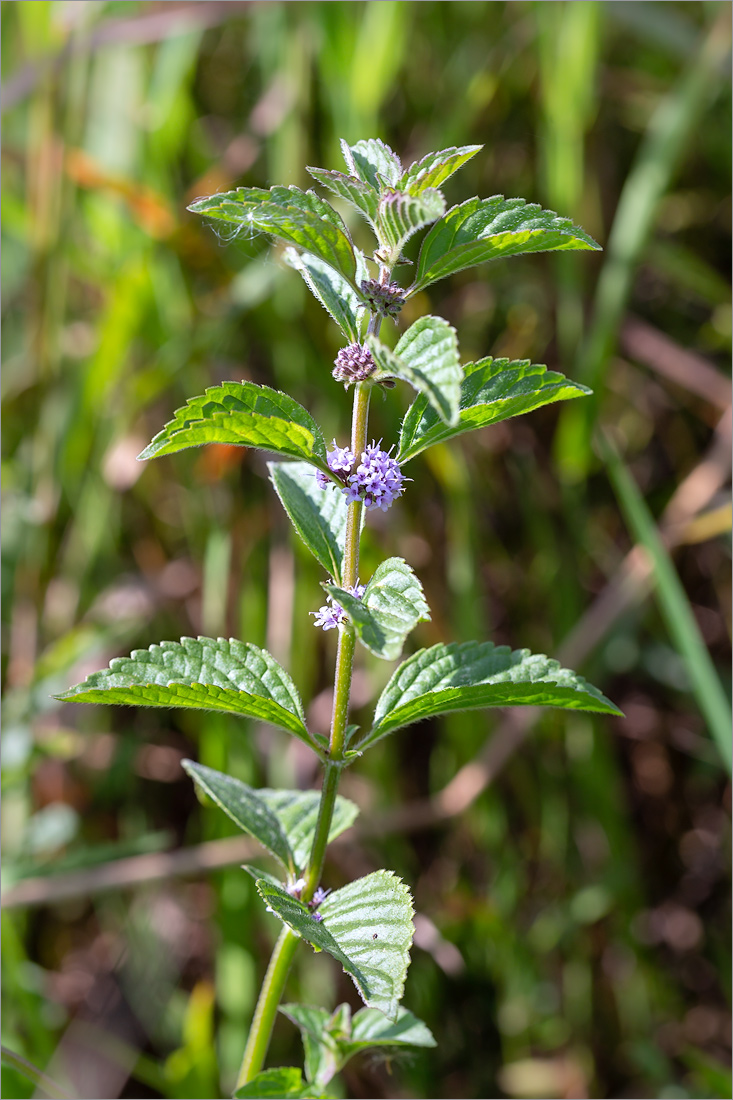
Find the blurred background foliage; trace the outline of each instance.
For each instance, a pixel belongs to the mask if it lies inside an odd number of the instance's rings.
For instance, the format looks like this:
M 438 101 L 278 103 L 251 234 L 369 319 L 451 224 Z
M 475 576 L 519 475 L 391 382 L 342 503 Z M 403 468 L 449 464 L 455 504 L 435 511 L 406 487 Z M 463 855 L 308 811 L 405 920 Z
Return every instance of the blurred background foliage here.
M 720 752 L 729 720 L 730 394 L 729 186 L 730 182 L 729 3 L 332 2 L 3 2 L 3 674 L 3 1043 L 79 1097 L 220 1097 L 230 1090 L 275 928 L 238 865 L 252 851 L 217 810 L 200 807 L 178 764 L 185 754 L 255 784 L 309 786 L 314 762 L 278 732 L 213 714 L 57 706 L 49 696 L 122 652 L 186 634 L 229 634 L 267 646 L 294 674 L 316 729 L 327 725 L 334 638 L 313 632 L 307 612 L 319 606 L 319 569 L 292 540 L 259 453 L 214 446 L 142 466 L 134 457 L 183 401 L 222 379 L 250 379 L 290 391 L 343 443 L 350 399 L 329 375 L 339 336 L 300 282 L 262 239 L 224 241 L 184 210 L 191 198 L 239 184 L 309 183 L 304 164 L 339 167 L 338 138 L 383 137 L 407 159 L 450 144 L 486 144 L 446 189 L 449 201 L 490 194 L 520 195 L 571 216 L 604 244 L 604 253 L 519 258 L 472 270 L 432 287 L 415 306 L 447 317 L 458 329 L 464 361 L 487 354 L 531 358 L 593 385 L 596 397 L 478 432 L 415 461 L 411 491 L 367 532 L 362 574 L 388 553 L 402 554 L 420 574 L 434 615 L 409 644 L 486 638 L 559 656 L 606 691 L 627 714 L 616 722 L 572 714 L 458 715 L 417 725 L 384 742 L 344 777 L 344 791 L 362 807 L 361 828 L 333 850 L 328 885 L 386 865 L 412 884 L 419 916 L 405 1003 L 431 1025 L 440 1045 L 405 1064 L 354 1061 L 344 1079 L 353 1097 L 726 1097 L 730 1094 L 729 780 Z M 336 966 L 303 950 L 290 981 L 290 997 L 330 1006 L 355 994 Z M 409 396 L 399 389 L 373 406 L 372 433 L 391 442 Z M 390 669 L 363 656 L 353 694 L 360 719 Z M 295 1027 L 278 1021 L 270 1062 L 301 1059 Z M 34 1086 L 4 1065 L 3 1096 L 32 1096 Z

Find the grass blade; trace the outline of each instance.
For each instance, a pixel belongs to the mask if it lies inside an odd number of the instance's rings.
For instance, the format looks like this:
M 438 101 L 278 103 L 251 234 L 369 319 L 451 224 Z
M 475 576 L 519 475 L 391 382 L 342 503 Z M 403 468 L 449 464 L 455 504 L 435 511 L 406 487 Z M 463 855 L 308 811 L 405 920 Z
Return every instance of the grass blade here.
M 644 547 L 653 565 L 653 577 L 660 608 L 673 642 L 686 663 L 694 694 L 727 769 L 731 772 L 731 707 L 705 644 L 678 574 L 660 536 L 653 518 L 631 474 L 610 444 L 605 440 L 601 451 L 629 529 L 636 541 Z
M 630 293 L 637 265 L 652 228 L 659 203 L 666 193 L 684 150 L 705 109 L 721 83 L 723 63 L 730 47 L 727 12 L 714 22 L 690 64 L 653 114 L 621 194 L 606 248 L 607 256 L 596 290 L 590 332 L 579 353 L 575 377 L 593 389 L 596 396 L 589 402 L 564 409 L 557 436 L 557 456 L 561 470 L 568 481 L 583 480 L 590 461 L 591 426 L 596 420 L 607 368 Z
M 34 1084 L 39 1092 L 55 1100 L 70 1100 L 69 1094 L 65 1092 L 50 1078 L 35 1066 L 24 1058 L 2 1045 L 1 1052 L 2 1062 L 13 1069 L 22 1076 Z

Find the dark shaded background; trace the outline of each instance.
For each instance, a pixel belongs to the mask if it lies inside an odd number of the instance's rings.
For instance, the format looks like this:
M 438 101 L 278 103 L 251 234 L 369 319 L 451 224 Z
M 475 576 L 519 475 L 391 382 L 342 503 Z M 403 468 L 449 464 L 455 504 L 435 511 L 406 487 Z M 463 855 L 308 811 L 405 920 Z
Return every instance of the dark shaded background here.
M 251 850 L 216 809 L 201 809 L 178 763 L 187 754 L 255 785 L 310 785 L 313 762 L 282 734 L 215 715 L 57 706 L 49 696 L 118 654 L 181 634 L 231 634 L 268 647 L 292 672 L 318 729 L 327 724 L 334 638 L 313 632 L 307 612 L 318 607 L 320 570 L 292 540 L 258 453 L 217 446 L 141 466 L 133 458 L 183 401 L 219 380 L 247 378 L 288 390 L 344 441 L 350 400 L 329 376 L 339 336 L 293 272 L 260 240 L 223 241 L 184 210 L 191 198 L 237 184 L 308 183 L 304 164 L 340 167 L 337 139 L 380 135 L 408 160 L 447 144 L 484 143 L 486 149 L 445 186 L 447 196 L 517 194 L 573 217 L 605 246 L 605 253 L 518 258 L 475 269 L 432 287 L 413 308 L 446 316 L 458 329 L 464 361 L 486 354 L 531 358 L 595 386 L 596 399 L 514 420 L 417 459 L 405 499 L 370 525 L 363 574 L 390 552 L 404 556 L 421 576 L 434 617 L 408 644 L 486 638 L 562 657 L 619 703 L 627 718 L 612 722 L 578 714 L 459 715 L 415 726 L 384 742 L 344 777 L 344 791 L 362 807 L 361 832 L 333 851 L 331 886 L 385 864 L 412 883 L 419 917 L 405 1003 L 432 1027 L 440 1046 L 401 1065 L 354 1061 L 344 1084 L 353 1097 L 726 1097 L 730 1094 L 729 781 L 711 737 L 710 699 L 698 687 L 710 654 L 729 691 L 730 420 L 728 3 L 38 3 L 3 3 L 4 487 L 3 1042 L 82 1097 L 217 1097 L 230 1090 L 275 928 L 238 865 Z M 588 430 L 591 420 L 609 432 L 664 534 L 705 647 L 692 663 L 661 609 L 670 594 L 637 548 Z M 288 996 L 331 1006 L 355 992 L 332 961 L 301 951 Z M 393 441 L 408 395 L 400 389 L 372 409 L 374 435 Z M 355 682 L 356 720 L 390 670 L 365 657 Z M 280 1020 L 270 1063 L 301 1061 L 296 1030 Z M 30 1096 L 34 1087 L 4 1067 L 3 1096 Z

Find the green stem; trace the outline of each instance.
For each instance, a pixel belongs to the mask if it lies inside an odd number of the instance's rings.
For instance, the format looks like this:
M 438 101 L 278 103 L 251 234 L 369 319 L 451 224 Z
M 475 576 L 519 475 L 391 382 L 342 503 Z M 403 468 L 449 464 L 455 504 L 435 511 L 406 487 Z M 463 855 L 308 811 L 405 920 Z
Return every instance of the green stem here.
M 348 717 L 355 645 L 355 634 L 352 624 L 346 623 L 340 629 L 334 683 L 334 690 L 329 752 L 330 761 L 326 766 L 322 788 L 318 819 L 306 875 L 306 883 L 301 895 L 302 900 L 309 901 L 319 884 L 323 867 L 340 775 Z M 348 511 L 342 577 L 344 586 L 355 586 L 358 575 L 359 549 L 363 504 L 357 501 L 351 504 Z M 351 449 L 355 455 L 361 454 L 366 447 L 370 386 L 359 382 L 355 389 L 352 422 Z
M 242 1063 L 236 1085 L 236 1089 L 241 1088 L 260 1072 L 267 1052 L 276 1015 L 295 951 L 300 940 L 286 925 L 282 930 L 275 946 L 261 989 L 245 1049 Z
M 328 762 L 325 766 L 317 824 L 301 897 L 304 902 L 311 899 L 320 882 L 344 756 L 345 736 L 347 727 L 356 633 L 349 622 L 340 627 L 334 682 L 334 691 Z M 248 1038 L 236 1088 L 241 1088 L 260 1072 L 266 1055 L 275 1018 L 296 948 L 301 939 L 285 927 L 276 943 L 261 990 Z M 344 586 L 355 586 L 358 577 L 359 545 L 362 522 L 363 504 L 357 501 L 349 505 L 341 581 Z M 363 382 L 355 386 L 352 420 L 351 451 L 359 456 L 366 447 L 370 393 L 371 387 Z M 373 316 L 370 320 L 368 332 L 377 334 L 382 320 Z
M 301 893 L 301 900 L 306 901 L 311 899 L 320 882 L 340 777 L 341 765 L 329 763 L 326 766 L 322 785 L 318 819 L 311 853 L 305 879 L 305 885 Z

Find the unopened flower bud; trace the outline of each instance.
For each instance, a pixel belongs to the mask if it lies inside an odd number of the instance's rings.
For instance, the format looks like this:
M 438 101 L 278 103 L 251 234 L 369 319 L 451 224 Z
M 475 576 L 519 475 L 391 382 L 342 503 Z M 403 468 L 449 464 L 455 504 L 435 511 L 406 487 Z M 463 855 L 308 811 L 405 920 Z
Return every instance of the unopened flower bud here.
M 369 303 L 373 311 L 385 317 L 393 317 L 399 314 L 406 300 L 404 289 L 396 282 L 381 284 L 378 280 L 369 279 L 362 282 L 361 287 L 362 293 Z
M 377 370 L 370 350 L 357 342 L 339 350 L 332 375 L 336 380 L 344 382 L 345 386 L 364 381 Z

